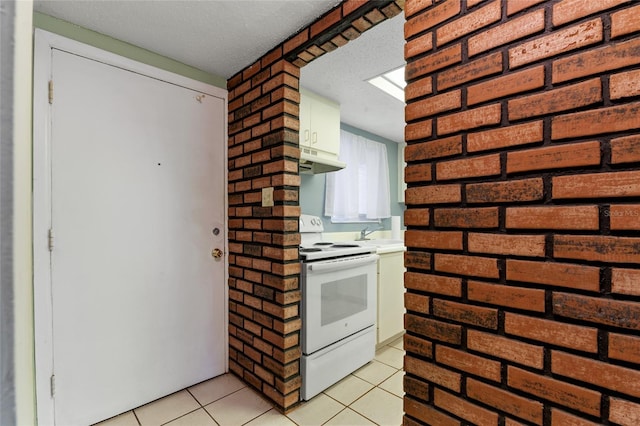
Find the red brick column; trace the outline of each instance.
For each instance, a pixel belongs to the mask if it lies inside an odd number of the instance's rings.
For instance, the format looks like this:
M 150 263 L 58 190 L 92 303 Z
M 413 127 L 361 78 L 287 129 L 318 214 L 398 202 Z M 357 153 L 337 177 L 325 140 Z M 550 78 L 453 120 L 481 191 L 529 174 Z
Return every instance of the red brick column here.
M 298 203 L 298 191 L 300 180 L 298 173 L 298 113 L 299 95 L 298 88 L 299 68 L 282 59 L 278 50 L 228 81 L 229 97 L 229 333 L 230 369 L 283 408 L 298 402 L 300 385 L 299 362 L 299 336 L 301 324 L 299 306 L 298 217 L 300 213 Z M 262 188 L 274 187 L 274 206 L 262 206 Z
M 350 0 L 343 2 L 285 41 L 229 80 L 228 128 L 229 272 L 229 369 L 271 400 L 282 411 L 287 411 L 298 405 L 300 398 L 300 333 L 301 327 L 298 247 L 300 239 L 298 231 L 300 178 L 298 173 L 299 89 L 300 68 L 320 56 L 340 47 L 375 25 L 402 12 L 403 1 L 383 1 Z M 262 206 L 262 189 L 274 187 L 274 206 Z
M 533 0 L 408 0 L 405 5 L 407 74 L 406 181 L 406 292 L 405 424 L 545 425 L 640 424 L 640 117 L 640 5 L 631 1 Z

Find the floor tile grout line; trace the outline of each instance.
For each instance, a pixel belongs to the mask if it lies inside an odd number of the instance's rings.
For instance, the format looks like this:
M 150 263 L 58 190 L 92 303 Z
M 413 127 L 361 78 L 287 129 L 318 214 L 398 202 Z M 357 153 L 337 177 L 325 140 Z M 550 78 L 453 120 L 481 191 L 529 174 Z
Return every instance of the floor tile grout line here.
M 270 408 L 264 412 L 247 421 L 241 424 L 244 425 L 245 425 L 251 422 L 264 415 L 272 409 L 274 407 Z
M 322 392 L 324 395 L 342 405 L 342 409 L 323 424 L 325 424 L 347 409 L 347 408 L 371 422 L 378 425 L 375 421 L 367 417 L 365 414 L 358 411 L 352 407 L 353 404 L 368 394 L 376 388 L 379 388 L 383 391 L 393 396 L 401 398 L 391 392 L 379 387 L 379 386 L 357 376 L 353 376 L 373 386 L 363 394 L 347 405 L 327 394 Z M 236 390 L 205 405 L 203 405 L 191 392 L 188 388 L 184 389 L 195 399 L 199 406 L 199 407 L 170 420 L 161 425 L 166 425 L 172 422 L 195 412 L 202 409 L 214 422 L 218 426 L 220 425 L 211 414 L 206 410 L 206 406 L 210 405 L 238 392 L 247 386 L 241 388 Z M 271 406 L 268 410 L 242 424 L 246 424 L 264 415 L 276 407 Z M 131 411 L 135 418 L 139 426 L 142 426 L 134 408 Z M 295 420 L 286 415 L 283 415 L 296 425 L 301 426 Z M 380 384 L 401 370 L 397 369 L 398 370 L 380 383 Z
M 286 419 L 288 419 L 297 426 L 304 426 L 302 425 L 294 420 L 294 419 L 291 418 L 287 415 L 284 416 L 288 418 Z
M 204 407 L 202 404 L 195 395 L 191 392 L 190 388 L 186 388 L 185 390 L 193 397 L 200 406 L 201 408 L 205 408 Z
M 141 422 L 137 415 L 138 414 L 136 414 L 134 409 L 131 410 L 131 411 L 139 426 L 142 426 Z
M 385 365 L 393 368 L 397 370 L 399 370 L 402 368 L 398 368 L 392 365 L 379 360 L 375 360 Z
M 374 386 L 373 388 L 366 392 L 351 403 L 348 407 L 349 408 L 356 413 L 377 425 L 381 425 L 380 424 L 371 419 L 364 414 L 352 407 L 353 404 L 360 400 L 377 388 L 392 395 L 392 396 L 397 397 L 397 395 L 395 395 L 383 389 L 378 386 Z
M 373 423 L 375 425 L 380 426 L 379 423 L 378 423 L 367 417 L 363 414 L 353 409 L 348 406 L 344 406 L 344 408 L 335 415 L 322 424 L 323 425 L 325 425 L 340 414 L 341 413 L 348 409 L 349 409 L 357 414 L 362 417 Z
M 208 406 L 240 391 L 246 387 L 257 393 L 256 391 L 245 385 L 204 405 L 199 400 L 190 389 L 198 385 L 214 379 L 214 377 L 175 392 L 130 410 L 139 426 L 143 426 L 135 410 L 176 394 L 184 390 L 194 399 L 199 406 L 197 409 L 190 411 L 163 424 L 169 423 L 192 413 L 200 409 L 204 409 L 207 414 L 214 422 L 216 425 L 220 425 L 206 408 Z M 330 418 L 327 422 L 329 421 L 348 408 L 370 421 L 373 421 L 351 407 L 353 404 L 369 393 L 376 387 L 387 393 L 398 398 L 403 398 L 396 394 L 379 386 L 403 369 L 397 367 L 374 357 L 375 361 L 385 366 L 392 368 L 397 370 L 377 384 L 353 374 L 355 371 L 349 374 L 371 385 L 373 387 L 350 403 L 346 405 L 322 391 L 324 395 L 337 402 L 344 407 L 338 413 Z M 400 338 L 378 349 L 375 353 L 392 348 L 392 349 L 401 351 L 406 354 L 405 348 L 399 348 L 393 345 Z M 250 422 L 260 417 L 276 407 L 268 401 L 271 408 L 246 422 L 245 424 Z M 284 416 L 297 425 L 297 423 L 287 415 Z M 398 344 L 403 344 L 401 340 Z
M 346 405 L 340 401 L 333 397 L 327 394 L 323 391 L 322 394 L 323 394 L 329 398 L 335 401 L 344 407 L 342 408 L 348 408 L 348 405 Z
M 346 405 L 325 392 L 326 390 L 322 392 L 324 395 L 341 404 L 344 408 L 339 412 L 335 415 L 322 424 L 326 424 L 347 408 L 351 410 L 357 414 L 377 425 L 379 424 L 362 413 L 354 408 L 353 409 L 353 405 L 359 400 L 363 398 L 377 388 L 397 398 L 403 399 L 395 394 L 385 389 L 380 387 L 380 385 L 397 373 L 403 370 L 393 367 L 396 371 L 386 378 L 383 381 L 376 385 L 358 376 L 355 376 L 353 373 L 349 374 L 373 386 L 363 394 L 358 397 L 353 401 Z
M 226 397 L 236 393 L 247 387 L 248 386 L 244 386 L 213 401 L 204 405 L 198 399 L 189 389 L 202 383 L 215 379 L 215 378 L 208 379 L 195 385 L 191 386 L 175 392 L 164 397 L 159 398 L 153 401 L 142 406 L 131 410 L 136 418 L 139 426 L 142 426 L 141 422 L 135 412 L 135 409 L 140 408 L 176 394 L 180 392 L 185 391 L 196 401 L 199 407 L 184 414 L 183 414 L 164 423 L 161 425 L 165 425 L 201 409 L 204 409 L 205 413 L 213 420 L 215 424 L 219 426 L 219 424 L 208 411 L 206 408 L 206 406 L 210 405 Z
M 379 383 L 378 384 L 374 383 L 371 382 L 359 376 L 355 376 L 366 382 L 374 386 L 375 387 L 379 387 L 379 385 L 391 377 L 395 374 L 397 373 L 397 371 L 388 376 L 383 380 Z M 400 371 L 399 369 L 398 371 Z
M 206 406 L 209 406 L 227 397 L 237 393 L 244 389 L 248 389 L 250 391 L 258 397 L 265 402 L 269 404 L 270 408 L 253 418 L 242 424 L 242 426 L 252 421 L 265 414 L 276 407 L 262 395 L 252 388 L 247 386 L 243 386 L 243 387 L 220 398 L 210 403 L 203 407 L 210 417 L 212 417 L 214 421 L 218 426 L 219 424 L 215 419 L 211 413 L 206 409 Z
M 287 414 L 283 414 L 285 417 L 297 426 L 303 426 L 301 425 L 293 419 L 288 416 Z
M 208 416 L 212 419 L 216 426 L 220 426 L 220 424 L 207 409 L 203 407 L 204 410 Z
M 374 387 L 370 389 L 351 403 L 348 407 L 350 407 L 358 401 L 365 397 L 366 395 L 370 393 L 375 389 L 378 387 L 376 386 L 374 386 Z M 361 415 L 363 415 L 363 414 L 356 410 L 352 408 L 352 410 L 356 412 Z
M 197 411 L 201 409 L 203 409 L 203 407 L 199 407 L 195 409 L 181 415 L 168 421 L 161 424 L 161 426 L 167 425 L 168 424 L 174 421 L 184 417 Z
M 337 413 L 326 421 L 321 424 L 324 425 L 325 425 L 334 418 L 338 416 L 341 413 L 347 409 L 348 409 L 348 407 L 343 405 L 343 408 Z
M 389 391 L 383 388 L 379 387 L 378 387 L 380 390 L 385 392 L 397 398 L 402 399 L 404 398 L 402 397 L 397 395 L 392 392 Z
M 391 367 L 397 370 L 404 368 L 402 367 L 398 367 L 382 360 L 376 357 L 374 357 L 374 361 L 375 360 L 381 363 Z M 405 354 L 405 352 L 403 349 L 403 353 L 402 357 L 404 358 Z
M 244 389 L 247 388 L 257 393 L 253 388 L 250 388 L 246 386 L 243 386 L 243 387 L 223 396 L 216 399 L 210 402 L 203 405 L 198 401 L 198 403 L 202 405 L 202 408 L 205 408 L 210 405 L 221 400 L 238 392 L 239 392 Z
M 364 414 L 354 408 L 351 407 L 351 403 L 350 405 L 348 408 L 349 408 L 356 413 L 361 416 L 365 418 L 370 421 L 376 425 L 379 425 L 379 423 L 378 423 L 372 419 L 371 419 Z M 360 397 L 353 401 L 352 404 L 356 402 L 362 398 L 367 394 L 374 390 L 376 388 L 374 387 Z

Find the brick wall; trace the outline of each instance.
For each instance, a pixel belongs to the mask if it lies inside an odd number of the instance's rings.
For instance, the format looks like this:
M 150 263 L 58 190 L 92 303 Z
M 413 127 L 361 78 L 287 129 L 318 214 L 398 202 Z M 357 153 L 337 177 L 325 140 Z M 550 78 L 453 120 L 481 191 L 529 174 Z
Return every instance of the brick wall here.
M 407 304 L 405 346 L 405 424 L 551 425 L 640 424 L 640 87 L 640 3 L 620 0 L 444 0 L 410 0 L 406 1 L 407 118 L 406 265 Z
M 229 272 L 229 369 L 264 395 L 283 411 L 287 411 L 299 404 L 301 379 L 300 372 L 300 332 L 301 328 L 298 247 L 299 243 L 298 220 L 300 213 L 298 198 L 300 179 L 298 170 L 299 90 L 300 67 L 356 38 L 363 32 L 377 24 L 400 13 L 405 1 L 377 1 L 349 0 L 342 3 L 238 73 L 229 80 L 228 130 Z M 262 188 L 274 187 L 274 207 L 262 207 Z
M 299 312 L 300 291 L 298 284 L 299 266 L 297 262 L 299 237 L 297 230 L 299 177 L 297 173 L 297 115 L 299 99 L 298 87 L 299 69 L 283 60 L 280 54 L 263 59 L 229 81 L 229 173 L 228 177 L 229 223 L 229 345 L 230 369 L 282 407 L 297 402 L 300 384 L 299 367 L 299 332 L 301 324 Z M 274 187 L 274 207 L 261 207 L 262 188 Z

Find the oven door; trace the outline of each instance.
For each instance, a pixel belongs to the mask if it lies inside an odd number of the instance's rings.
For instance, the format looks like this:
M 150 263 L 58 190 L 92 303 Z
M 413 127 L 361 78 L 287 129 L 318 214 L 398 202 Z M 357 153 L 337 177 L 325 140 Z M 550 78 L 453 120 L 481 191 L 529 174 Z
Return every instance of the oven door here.
M 302 318 L 303 322 L 302 341 L 302 350 L 304 354 L 310 354 L 357 332 L 375 324 L 377 304 L 376 296 L 378 255 L 374 254 L 365 255 L 303 263 L 302 274 Z

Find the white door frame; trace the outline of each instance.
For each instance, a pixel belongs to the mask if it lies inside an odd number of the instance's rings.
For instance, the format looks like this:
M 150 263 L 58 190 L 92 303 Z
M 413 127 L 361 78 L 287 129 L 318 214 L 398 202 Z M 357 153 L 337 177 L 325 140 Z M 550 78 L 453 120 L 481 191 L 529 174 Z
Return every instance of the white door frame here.
M 54 403 L 51 393 L 51 377 L 53 373 L 53 344 L 51 270 L 48 234 L 52 222 L 51 213 L 51 110 L 49 102 L 49 82 L 52 76 L 52 48 L 57 49 L 98 61 L 222 99 L 224 106 L 224 141 L 227 140 L 227 123 L 228 91 L 223 89 L 144 64 L 40 29 L 35 29 L 33 91 L 33 232 L 35 357 L 37 416 L 39 425 L 55 425 Z M 224 288 L 225 330 L 228 329 L 228 263 L 225 255 L 224 276 Z M 224 217 L 225 235 L 228 235 L 228 199 L 224 191 Z M 225 371 L 228 371 L 228 333 L 224 333 Z M 227 189 L 228 173 L 225 168 L 223 188 Z M 222 147 L 225 165 L 227 161 L 226 142 Z M 225 240 L 224 252 L 228 254 L 228 240 Z

